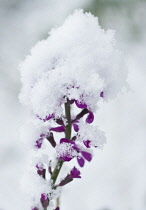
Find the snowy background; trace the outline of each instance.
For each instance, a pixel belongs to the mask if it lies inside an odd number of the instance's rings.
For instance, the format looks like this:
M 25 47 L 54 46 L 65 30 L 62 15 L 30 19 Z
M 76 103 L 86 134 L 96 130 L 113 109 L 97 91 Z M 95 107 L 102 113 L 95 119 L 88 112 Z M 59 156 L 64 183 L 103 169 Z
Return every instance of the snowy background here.
M 146 72 L 145 68 L 146 64 L 146 52 L 145 48 L 146 44 L 146 38 L 145 34 L 146 30 L 146 1 L 102 0 L 38 0 L 32 1 L 10 0 L 0 0 L 0 93 L 1 103 L 0 114 L 1 118 L 0 125 L 1 129 L 0 154 L 0 209 L 7 210 L 26 210 L 25 205 L 26 201 L 25 196 L 21 190 L 20 180 L 24 172 L 27 153 L 20 141 L 20 128 L 28 116 L 26 109 L 19 104 L 18 95 L 21 87 L 18 66 L 28 53 L 30 49 L 37 41 L 47 37 L 47 34 L 51 27 L 62 24 L 66 17 L 76 9 L 82 8 L 86 11 L 90 11 L 99 17 L 100 25 L 105 29 L 111 28 L 116 30 L 116 36 L 119 48 L 124 52 L 127 64 L 128 72 L 129 92 L 119 96 L 114 100 L 109 103 L 100 103 L 100 109 L 96 116 L 96 122 L 100 129 L 106 132 L 107 139 L 107 143 L 102 151 L 97 150 L 91 163 L 86 165 L 82 172 L 82 179 L 74 182 L 67 186 L 62 193 L 61 202 L 61 210 L 82 210 L 146 210 L 146 154 L 145 150 L 146 132 L 146 118 L 145 105 L 146 101 L 145 94 L 146 84 L 145 80 L 146 76 Z

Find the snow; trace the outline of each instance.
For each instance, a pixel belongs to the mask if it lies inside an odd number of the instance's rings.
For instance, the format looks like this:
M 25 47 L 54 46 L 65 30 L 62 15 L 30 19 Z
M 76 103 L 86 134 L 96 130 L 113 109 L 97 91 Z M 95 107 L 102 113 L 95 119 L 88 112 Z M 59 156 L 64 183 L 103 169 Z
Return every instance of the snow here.
M 110 30 L 104 31 L 99 25 L 98 18 L 89 13 L 85 13 L 81 10 L 76 10 L 73 14 L 68 17 L 62 26 L 51 30 L 47 39 L 39 42 L 32 48 L 29 56 L 27 56 L 25 61 L 20 65 L 22 86 L 20 97 L 20 101 L 26 105 L 32 110 L 34 114 L 38 115 L 43 118 L 55 112 L 57 116 L 61 116 L 63 112 L 61 105 L 64 103 L 64 96 L 68 97 L 69 99 L 84 100 L 89 108 L 94 112 L 96 109 L 96 105 L 100 98 L 99 96 L 101 91 L 104 91 L 104 99 L 107 100 L 116 96 L 126 83 L 125 81 L 127 73 L 125 65 L 121 55 L 115 46 L 114 31 Z

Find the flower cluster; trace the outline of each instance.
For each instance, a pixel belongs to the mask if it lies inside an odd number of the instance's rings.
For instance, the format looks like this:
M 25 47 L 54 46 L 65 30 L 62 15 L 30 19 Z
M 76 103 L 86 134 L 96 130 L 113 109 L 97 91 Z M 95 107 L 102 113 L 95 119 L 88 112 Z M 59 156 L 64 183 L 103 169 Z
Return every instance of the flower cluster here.
M 40 181 L 40 187 L 36 189 L 36 194 L 31 195 L 33 201 L 32 210 L 38 210 L 51 208 L 54 204 L 54 200 L 60 196 L 60 191 L 62 187 L 77 178 L 81 178 L 81 174 L 80 169 L 75 166 L 71 168 L 70 172 L 59 180 L 60 171 L 65 161 L 69 164 L 73 159 L 77 160 L 78 167 L 84 167 L 86 161 L 91 162 L 93 155 L 92 148 L 102 148 L 105 142 L 105 137 L 103 132 L 99 130 L 97 126 L 93 125 L 98 101 L 106 101 L 116 96 L 125 84 L 126 71 L 124 70 L 121 55 L 115 47 L 114 34 L 111 30 L 105 31 L 98 25 L 98 19 L 89 13 L 84 13 L 80 10 L 74 12 L 65 22 L 61 27 L 53 29 L 49 34 L 49 38 L 38 43 L 31 51 L 31 55 L 20 65 L 21 71 L 22 89 L 20 95 L 20 99 L 23 104 L 27 105 L 33 113 L 33 123 L 36 128 L 31 131 L 33 134 L 30 142 L 34 149 L 35 157 L 37 156 L 35 167 L 37 177 L 33 189 Z M 48 161 L 41 157 L 44 155 L 48 156 Z M 55 210 L 59 210 L 60 207 L 57 205 Z

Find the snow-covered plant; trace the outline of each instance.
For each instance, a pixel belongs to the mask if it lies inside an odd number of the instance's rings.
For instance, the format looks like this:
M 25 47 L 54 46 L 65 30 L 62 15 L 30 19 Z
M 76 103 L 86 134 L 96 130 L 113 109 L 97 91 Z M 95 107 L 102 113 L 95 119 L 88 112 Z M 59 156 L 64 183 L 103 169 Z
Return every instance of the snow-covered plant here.
M 126 72 L 123 67 L 123 61 L 119 52 L 115 47 L 114 32 L 110 30 L 105 31 L 99 26 L 98 19 L 89 13 L 85 13 L 81 10 L 77 10 L 70 16 L 67 19 L 63 25 L 50 31 L 49 37 L 45 40 L 39 42 L 32 48 L 31 53 L 20 66 L 21 72 L 22 89 L 20 95 L 20 101 L 24 104 L 28 106 L 32 113 L 32 119 L 28 129 L 23 136 L 28 142 L 32 149 L 31 152 L 34 157 L 31 167 L 32 172 L 28 172 L 28 176 L 32 176 L 31 181 L 31 187 L 28 188 L 32 198 L 32 203 L 30 207 L 32 210 L 53 209 L 59 210 L 60 206 L 53 207 L 54 201 L 59 198 L 62 187 L 77 178 L 81 178 L 80 167 L 86 166 L 86 161 L 90 162 L 92 159 L 92 148 L 102 148 L 105 141 L 104 133 L 95 126 L 91 125 L 94 120 L 98 102 L 101 100 L 107 101 L 115 97 L 125 84 Z M 60 173 L 65 163 L 73 162 L 75 165 L 70 168 L 67 174 Z

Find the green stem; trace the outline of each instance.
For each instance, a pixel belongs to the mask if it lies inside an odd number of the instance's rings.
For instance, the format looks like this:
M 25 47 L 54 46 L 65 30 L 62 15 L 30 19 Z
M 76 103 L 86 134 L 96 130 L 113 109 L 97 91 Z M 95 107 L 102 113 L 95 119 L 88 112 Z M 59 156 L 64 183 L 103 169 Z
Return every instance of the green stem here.
M 65 128 L 65 139 L 66 137 L 69 141 L 71 137 L 71 130 L 72 126 L 71 121 L 71 109 L 70 111 L 71 107 L 70 109 L 70 103 L 68 102 L 66 103 L 65 104 L 65 111 L 67 122 L 67 124 Z
M 70 140 L 71 136 L 71 127 L 72 127 L 71 123 L 71 119 L 70 104 L 68 100 L 65 104 L 65 113 L 67 121 L 67 124 L 65 128 L 65 138 L 66 138 Z M 52 174 L 51 179 L 53 181 L 53 185 L 54 185 L 58 177 L 60 171 L 64 162 L 63 160 L 59 160 Z

